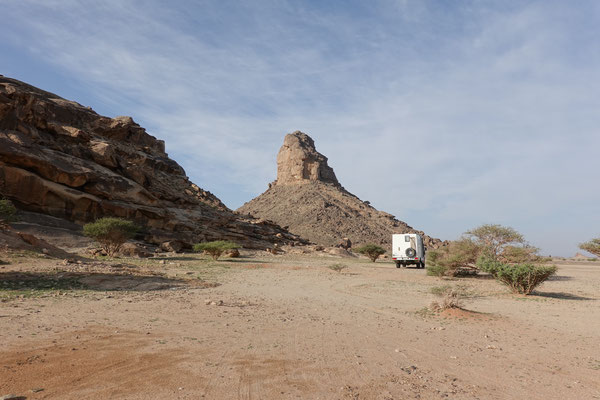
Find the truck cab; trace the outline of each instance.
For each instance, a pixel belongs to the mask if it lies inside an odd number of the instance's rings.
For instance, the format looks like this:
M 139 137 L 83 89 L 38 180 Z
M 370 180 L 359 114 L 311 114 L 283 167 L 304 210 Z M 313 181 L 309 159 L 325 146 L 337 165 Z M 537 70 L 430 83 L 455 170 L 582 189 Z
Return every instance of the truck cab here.
M 403 234 L 392 234 L 392 256 L 397 268 L 404 267 L 410 265 L 414 265 L 418 268 L 425 268 L 425 256 L 426 250 L 423 243 L 423 238 L 418 234 L 405 233 Z

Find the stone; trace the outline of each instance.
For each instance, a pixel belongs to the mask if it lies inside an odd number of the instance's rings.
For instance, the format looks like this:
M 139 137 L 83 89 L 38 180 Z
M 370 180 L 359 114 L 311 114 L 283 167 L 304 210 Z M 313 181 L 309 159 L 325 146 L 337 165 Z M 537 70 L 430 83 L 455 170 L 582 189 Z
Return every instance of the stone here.
M 173 240 L 172 241 L 168 241 L 161 243 L 160 248 L 163 251 L 168 252 L 172 252 L 176 253 L 180 251 L 183 247 L 183 243 L 181 241 Z
M 240 253 L 238 249 L 231 249 L 224 252 L 224 256 L 232 258 L 236 258 L 240 257 Z
M 346 237 L 341 240 L 340 241 L 336 246 L 347 250 L 348 248 L 349 250 L 352 246 L 352 244 L 349 238 Z
M 146 258 L 150 257 L 154 254 L 146 248 L 140 244 L 131 242 L 127 242 L 122 245 L 120 250 L 118 251 L 121 256 L 131 257 Z

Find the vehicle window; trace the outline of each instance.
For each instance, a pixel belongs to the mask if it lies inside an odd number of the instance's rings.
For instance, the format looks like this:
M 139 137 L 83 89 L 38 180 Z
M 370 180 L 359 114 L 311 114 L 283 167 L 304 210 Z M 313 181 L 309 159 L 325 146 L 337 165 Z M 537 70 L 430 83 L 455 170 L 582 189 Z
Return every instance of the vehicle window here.
M 410 236 L 409 235 L 405 235 L 405 242 L 410 242 Z

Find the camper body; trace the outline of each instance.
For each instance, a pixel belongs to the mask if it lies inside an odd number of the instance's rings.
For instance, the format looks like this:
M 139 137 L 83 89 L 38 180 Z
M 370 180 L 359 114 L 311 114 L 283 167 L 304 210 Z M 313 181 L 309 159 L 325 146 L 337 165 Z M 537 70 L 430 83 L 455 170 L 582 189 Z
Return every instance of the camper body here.
M 408 265 L 414 265 L 418 268 L 425 268 L 425 248 L 423 243 L 423 239 L 420 235 L 407 233 L 405 234 L 392 234 L 392 258 L 395 262 L 397 268 L 404 267 Z

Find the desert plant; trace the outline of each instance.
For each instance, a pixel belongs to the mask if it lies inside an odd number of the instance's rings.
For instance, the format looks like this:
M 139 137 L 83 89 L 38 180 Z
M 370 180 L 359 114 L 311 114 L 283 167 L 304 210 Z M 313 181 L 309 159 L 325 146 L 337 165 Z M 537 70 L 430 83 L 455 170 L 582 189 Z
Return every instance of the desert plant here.
M 339 273 L 343 270 L 347 268 L 347 266 L 342 264 L 338 264 L 340 263 L 336 264 L 335 264 L 328 266 L 328 268 Z
M 474 274 L 478 271 L 473 267 L 482 248 L 471 240 L 467 238 L 461 238 L 460 240 L 454 241 L 439 249 L 427 251 L 427 274 L 434 276 L 456 276 Z
M 501 252 L 502 253 L 506 246 L 513 244 L 524 244 L 525 242 L 524 237 L 514 229 L 509 227 L 505 227 L 497 224 L 486 224 L 466 232 L 464 233 L 478 245 L 481 246 L 488 256 L 497 259 Z
M 11 201 L 4 199 L 0 199 L 0 228 L 6 228 L 8 222 L 13 220 L 17 210 Z
M 102 249 L 106 252 L 108 256 L 114 256 L 120 249 L 123 244 L 128 240 L 134 237 L 139 228 L 132 222 L 124 219 L 109 217 L 97 219 L 95 222 L 84 225 L 83 231 L 85 236 L 92 238 L 97 241 Z
M 579 244 L 579 248 L 581 249 L 595 255 L 596 256 L 600 257 L 600 238 L 594 238 L 587 242 Z
M 212 256 L 213 259 L 216 260 L 227 250 L 237 249 L 241 247 L 236 242 L 226 241 L 221 240 L 219 241 L 214 241 L 195 244 L 193 247 L 194 251 L 199 252 L 204 252 Z
M 482 256 L 477 262 L 478 266 L 482 271 L 490 273 L 498 281 L 508 286 L 514 293 L 518 293 L 528 295 L 538 286 L 550 277 L 555 274 L 557 270 L 555 266 L 546 266 L 530 264 L 517 264 L 513 265 L 503 263 L 488 257 Z
M 373 244 L 366 244 L 356 249 L 355 251 L 360 254 L 366 255 L 373 262 L 375 262 L 381 255 L 385 254 L 385 250 L 381 247 L 377 245 Z
M 444 286 L 431 288 L 431 292 L 437 296 L 440 297 L 440 301 L 433 301 L 430 305 L 430 309 L 434 311 L 442 311 L 447 309 L 456 308 L 462 308 L 463 304 L 463 299 L 465 296 L 465 288 L 458 286 L 453 287 L 451 286 L 448 285 Z

